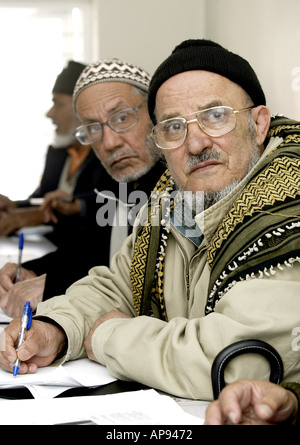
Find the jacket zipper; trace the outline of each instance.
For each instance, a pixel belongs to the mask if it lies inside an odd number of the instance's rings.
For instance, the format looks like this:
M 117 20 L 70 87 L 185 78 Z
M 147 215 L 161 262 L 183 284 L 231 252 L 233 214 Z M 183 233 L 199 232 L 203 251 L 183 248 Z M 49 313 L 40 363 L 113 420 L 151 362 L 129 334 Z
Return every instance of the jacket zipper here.
M 177 235 L 171 226 L 170 232 L 171 231 L 173 235 L 183 254 L 185 262 L 185 274 L 186 292 L 186 299 L 189 300 L 190 285 L 189 280 L 189 264 L 188 257 L 183 246 Z
M 186 299 L 189 300 L 190 296 L 190 280 L 189 267 L 190 263 L 194 256 L 200 252 L 199 248 L 196 251 L 192 256 L 190 260 L 189 262 L 189 260 L 186 252 L 180 240 L 175 232 L 172 228 L 172 225 L 170 231 L 171 231 L 173 235 L 183 254 L 185 262 L 185 274 L 186 294 Z M 206 247 L 207 246 L 202 246 L 201 251 Z

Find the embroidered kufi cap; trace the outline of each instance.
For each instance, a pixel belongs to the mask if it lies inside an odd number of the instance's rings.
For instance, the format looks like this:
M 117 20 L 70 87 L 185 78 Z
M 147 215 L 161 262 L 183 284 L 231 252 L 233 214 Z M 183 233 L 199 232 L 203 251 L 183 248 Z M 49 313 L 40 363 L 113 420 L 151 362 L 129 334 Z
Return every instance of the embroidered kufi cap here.
M 152 77 L 149 89 L 148 102 L 148 108 L 150 117 L 153 123 L 156 124 L 155 113 L 154 115 L 156 95 L 158 90 L 163 83 L 170 78 L 180 73 L 193 70 L 203 70 L 213 72 L 225 77 L 238 84 L 246 91 L 253 101 L 254 106 L 265 105 L 266 101 L 264 93 L 255 72 L 248 62 L 240 56 L 234 53 L 229 51 L 220 45 L 210 40 L 202 39 L 189 39 L 176 46 L 171 54 L 157 69 Z
M 73 97 L 73 106 L 75 107 L 76 100 L 79 94 L 86 88 L 99 83 L 106 82 L 124 82 L 137 87 L 146 92 L 148 92 L 151 76 L 143 69 L 135 65 L 115 58 L 103 59 L 86 67 L 81 74 L 75 86 Z
M 60 93 L 64 94 L 73 95 L 74 88 L 77 81 L 80 75 L 86 66 L 84 64 L 74 61 L 69 61 L 67 67 L 63 69 L 61 73 L 58 75 L 53 88 L 52 93 Z

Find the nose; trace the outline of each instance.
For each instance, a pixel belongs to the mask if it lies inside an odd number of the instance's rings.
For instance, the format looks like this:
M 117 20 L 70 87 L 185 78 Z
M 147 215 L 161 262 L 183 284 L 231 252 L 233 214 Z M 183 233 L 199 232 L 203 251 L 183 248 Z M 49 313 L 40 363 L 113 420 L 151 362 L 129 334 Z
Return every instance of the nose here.
M 53 120 L 56 113 L 56 107 L 54 103 L 49 109 L 46 114 L 46 118 L 47 116 L 48 118 Z
M 109 127 L 106 123 L 103 127 L 103 132 L 102 143 L 104 150 L 109 151 L 111 151 L 115 149 L 120 147 L 123 143 L 122 137 L 121 134 L 116 132 Z
M 103 136 L 101 140 L 92 144 L 93 148 L 96 154 L 101 161 L 105 164 L 107 160 L 114 152 L 123 145 L 123 141 L 121 135 L 112 130 L 108 125 L 103 125 Z
M 52 118 L 53 116 L 53 107 L 54 109 L 53 105 L 46 113 L 46 117 L 48 118 Z
M 187 132 L 186 138 L 184 144 L 185 147 L 188 152 L 193 155 L 201 153 L 205 148 L 210 148 L 213 146 L 213 142 L 212 137 L 206 134 L 201 128 L 198 123 L 196 119 L 192 119 L 194 120 L 188 121 Z

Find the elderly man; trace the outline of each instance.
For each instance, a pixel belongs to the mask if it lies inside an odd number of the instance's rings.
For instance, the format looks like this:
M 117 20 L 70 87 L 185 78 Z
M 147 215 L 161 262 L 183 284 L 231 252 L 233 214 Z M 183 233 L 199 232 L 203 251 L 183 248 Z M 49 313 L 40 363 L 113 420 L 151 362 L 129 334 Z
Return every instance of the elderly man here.
M 148 103 L 149 114 L 154 124 L 153 135 L 156 143 L 162 150 L 169 167 L 158 183 L 145 220 L 143 211 L 134 231 L 114 258 L 110 268 L 94 268 L 89 275 L 72 286 L 64 298 L 54 298 L 39 305 L 30 333 L 18 352 L 23 372 L 31 372 L 56 360 L 60 362 L 86 356 L 104 365 L 118 378 L 137 381 L 181 397 L 211 399 L 212 393 L 210 377 L 212 361 L 222 349 L 238 340 L 259 339 L 271 343 L 283 358 L 285 380 L 299 381 L 299 351 L 293 347 L 293 328 L 299 325 L 300 287 L 299 243 L 299 123 L 286 119 L 275 119 L 270 124 L 270 115 L 260 83 L 248 62 L 213 42 L 204 40 L 190 40 L 182 43 L 156 70 L 150 84 Z M 268 379 L 269 369 L 264 358 L 254 354 L 235 358 L 228 368 L 226 378 L 229 382 L 242 377 Z M 0 357 L 1 366 L 9 371 L 16 356 L 14 345 L 18 334 L 19 321 L 15 319 L 6 331 L 6 350 Z M 182 191 L 182 195 L 194 209 L 190 212 L 173 193 L 174 189 Z M 107 119 L 107 110 L 99 108 L 99 119 Z M 191 231 L 185 230 L 191 218 L 195 224 Z M 163 204 L 168 193 L 172 198 L 169 206 Z M 84 108 L 77 102 L 78 112 L 84 112 Z M 87 121 L 95 117 L 86 115 Z M 158 194 L 162 199 L 154 199 Z
M 93 211 L 81 229 L 73 236 L 64 238 L 64 242 L 56 251 L 41 258 L 23 264 L 20 282 L 13 284 L 17 268 L 16 264 L 8 263 L 0 271 L 0 306 L 8 316 L 17 317 L 21 315 L 26 301 L 30 301 L 33 309 L 42 301 L 65 292 L 72 283 L 88 274 L 89 269 L 96 265 L 109 265 L 110 260 L 132 229 L 132 225 L 128 221 L 128 211 L 132 212 L 131 203 L 127 202 L 131 194 L 144 194 L 144 201 L 147 202 L 147 197 L 165 169 L 160 160 L 160 156 L 150 135 L 150 121 L 146 106 L 147 94 L 151 76 L 140 67 L 115 59 L 105 59 L 87 66 L 78 80 L 74 94 L 74 109 L 82 123 L 75 132 L 79 142 L 85 146 L 93 145 L 94 151 L 105 168 L 98 162 L 100 172 L 104 170 L 97 187 L 105 192 L 94 196 Z M 106 126 L 99 115 L 101 108 L 108 108 L 108 120 Z M 112 194 L 115 199 L 108 200 Z M 110 219 L 105 215 L 109 212 Z
M 20 201 L 11 201 L 8 197 L 0 196 L 0 211 L 5 214 L 0 221 L 0 234 L 5 236 L 24 226 L 33 226 L 53 221 L 55 229 L 51 237 L 55 244 L 59 244 L 68 230 L 76 224 L 81 225 L 83 218 L 87 215 L 91 201 L 94 197 L 94 189 L 100 182 L 104 169 L 100 168 L 96 157 L 90 146 L 83 147 L 76 139 L 73 134 L 79 122 L 73 111 L 72 102 L 73 91 L 80 74 L 87 65 L 74 61 L 69 61 L 67 65 L 57 77 L 52 90 L 52 98 L 53 104 L 46 115 L 55 125 L 54 139 L 47 152 L 45 164 L 39 187 L 32 193 L 28 199 Z M 38 197 L 44 199 L 44 204 L 40 207 L 35 204 Z M 72 202 L 63 202 L 70 198 Z

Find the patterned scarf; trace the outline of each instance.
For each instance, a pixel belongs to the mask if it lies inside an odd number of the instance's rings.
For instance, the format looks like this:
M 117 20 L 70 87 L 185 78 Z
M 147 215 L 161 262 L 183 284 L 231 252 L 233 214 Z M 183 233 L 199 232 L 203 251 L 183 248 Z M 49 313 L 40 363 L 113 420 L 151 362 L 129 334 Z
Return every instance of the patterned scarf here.
M 218 227 L 208 247 L 208 263 L 211 273 L 205 314 L 212 312 L 220 298 L 238 281 L 274 274 L 276 268 L 292 267 L 294 261 L 300 261 L 300 123 L 286 118 L 276 118 L 272 120 L 266 142 L 273 136 L 283 137 L 283 142 L 264 159 L 253 171 L 248 183 L 234 203 Z M 167 169 L 158 182 L 148 205 L 146 223 L 139 226 L 130 273 L 134 305 L 137 315 L 150 315 L 167 321 L 167 317 L 163 293 L 164 269 L 164 254 L 169 232 L 168 226 L 164 223 L 172 209 L 173 204 L 165 206 L 160 198 L 164 192 L 168 193 L 174 189 L 174 184 Z
M 164 262 L 164 250 L 168 236 L 169 229 L 167 223 L 169 215 L 172 209 L 172 202 L 165 206 L 164 197 L 167 197 L 169 192 L 173 191 L 174 183 L 167 169 L 161 177 L 156 186 L 151 194 L 146 211 L 146 218 L 141 218 L 145 223 L 140 224 L 137 234 L 133 258 L 130 271 L 130 277 L 132 285 L 133 299 L 135 310 L 137 315 L 150 315 L 162 319 L 167 320 L 163 292 Z

